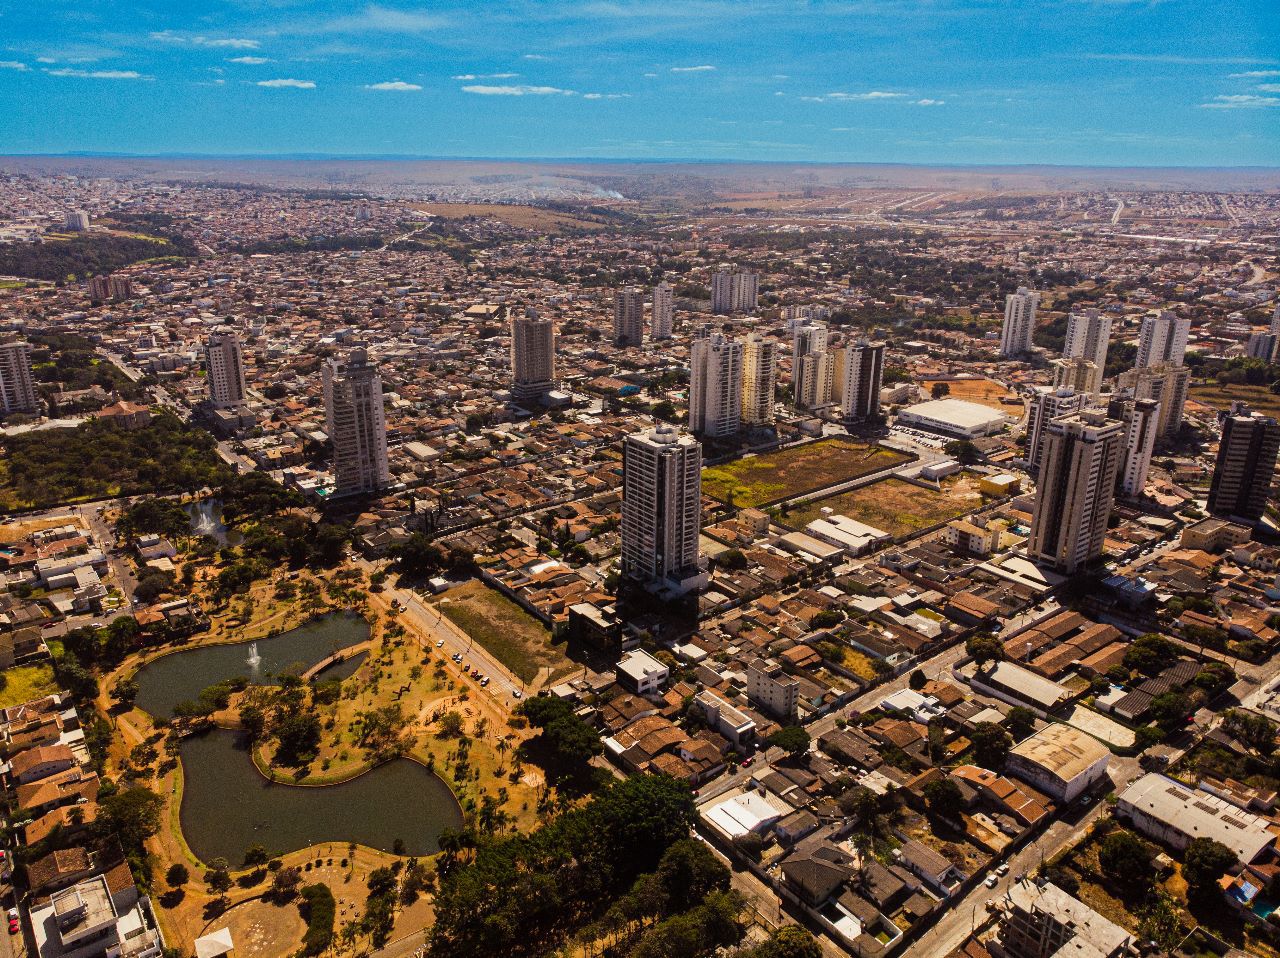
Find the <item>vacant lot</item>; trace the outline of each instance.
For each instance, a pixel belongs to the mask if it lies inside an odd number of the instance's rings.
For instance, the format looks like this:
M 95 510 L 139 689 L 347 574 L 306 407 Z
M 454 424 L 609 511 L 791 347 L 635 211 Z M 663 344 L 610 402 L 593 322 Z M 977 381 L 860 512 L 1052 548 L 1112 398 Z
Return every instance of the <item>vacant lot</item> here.
M 425 203 L 414 204 L 413 208 L 443 219 L 492 218 L 516 228 L 554 233 L 584 231 L 595 231 L 605 228 L 609 225 L 605 220 L 585 215 L 575 215 L 533 206 L 497 204 Z
M 58 691 L 58 684 L 54 678 L 52 666 L 47 665 L 35 665 L 13 667 L 3 671 L 4 686 L 0 690 L 0 708 L 7 708 L 40 698 Z
M 1215 383 L 1193 385 L 1190 389 L 1190 398 L 1222 410 L 1228 410 L 1233 401 L 1245 401 L 1255 411 L 1270 416 L 1280 415 L 1280 395 L 1272 394 L 1267 386 L 1241 384 L 1223 385 Z
M 446 616 L 526 683 L 534 681 L 544 667 L 554 676 L 564 675 L 574 669 L 574 664 L 557 648 L 552 645 L 550 631 L 536 619 L 510 600 L 476 579 L 442 594 L 433 604 Z
M 1001 402 L 1002 398 L 1015 396 L 1000 383 L 984 378 L 965 380 L 924 380 L 919 383 L 927 393 L 931 391 L 934 382 L 944 382 L 949 388 L 948 397 L 971 402 L 1002 411 L 1009 412 L 1010 406 Z
M 845 482 L 911 461 L 912 456 L 882 447 L 847 439 L 832 438 L 757 456 L 745 457 L 725 464 L 704 469 L 702 478 L 704 494 L 741 508 L 777 502 Z
M 70 514 L 56 516 L 50 516 L 28 519 L 16 519 L 0 526 L 0 543 L 13 543 L 24 539 L 36 532 L 44 529 L 66 525 L 71 525 L 81 529 L 85 527 L 80 515 Z
M 861 488 L 805 504 L 801 507 L 790 511 L 783 520 L 786 524 L 800 529 L 815 519 L 823 517 L 825 508 L 898 537 L 943 522 L 979 507 L 983 501 L 975 479 L 963 474 L 942 479 L 940 491 L 926 488 L 895 478 L 888 478 Z

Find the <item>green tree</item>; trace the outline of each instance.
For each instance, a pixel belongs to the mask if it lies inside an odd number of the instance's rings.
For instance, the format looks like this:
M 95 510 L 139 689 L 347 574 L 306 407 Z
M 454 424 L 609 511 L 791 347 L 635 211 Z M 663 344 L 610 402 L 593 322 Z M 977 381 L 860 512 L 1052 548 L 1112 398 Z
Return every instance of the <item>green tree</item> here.
M 1149 846 L 1127 830 L 1115 830 L 1106 836 L 1099 845 L 1098 862 L 1103 875 L 1111 882 L 1127 894 L 1150 888 L 1154 880 L 1155 871 Z
M 930 392 L 932 399 L 937 400 L 941 399 L 949 395 L 951 391 L 949 384 L 945 382 L 934 382 L 931 387 Z
M 1003 766 L 1011 744 L 1011 740 L 1007 732 L 1000 725 L 993 722 L 977 723 L 969 737 L 973 745 L 975 763 L 984 768 L 998 771 Z
M 966 640 L 966 653 L 978 664 L 979 668 L 992 661 L 1002 661 L 1005 657 L 1003 645 L 998 639 L 992 636 L 979 634 L 973 636 Z
M 320 743 L 322 730 L 318 716 L 311 712 L 301 712 L 283 717 L 275 726 L 273 731 L 278 743 L 275 759 L 279 764 L 291 767 L 307 765 L 314 759 Z
M 774 931 L 768 940 L 752 948 L 738 953 L 737 958 L 824 958 L 821 946 L 808 931 L 796 925 L 786 925 Z
M 922 792 L 928 804 L 929 811 L 936 816 L 952 820 L 959 820 L 963 805 L 963 796 L 958 785 L 949 778 L 943 777 L 930 781 L 924 785 Z
M 976 445 L 968 440 L 958 440 L 945 443 L 944 453 L 965 465 L 970 465 L 978 462 L 981 458 L 981 453 Z
M 1276 746 L 1276 725 L 1263 715 L 1242 709 L 1229 709 L 1223 713 L 1222 723 L 1224 730 L 1260 756 L 1266 757 L 1271 755 Z
M 919 691 L 927 684 L 927 678 L 922 670 L 917 668 L 910 673 L 908 680 L 909 686 L 912 690 Z
M 1209 898 L 1217 893 L 1217 880 L 1237 862 L 1237 856 L 1231 849 L 1215 840 L 1207 838 L 1195 838 L 1189 844 L 1184 853 L 1182 874 L 1188 885 L 1188 898 Z
M 1149 675 L 1154 675 L 1174 662 L 1178 656 L 1178 646 L 1156 633 L 1147 633 L 1134 640 L 1126 651 L 1123 660 L 1125 667 Z
M 188 867 L 182 863 L 175 863 L 169 867 L 166 873 L 166 883 L 172 888 L 179 888 L 185 885 L 190 879 L 190 873 Z
M 767 740 L 769 745 L 780 748 L 793 757 L 807 753 L 811 742 L 810 734 L 801 726 L 787 726 L 773 733 Z
M 105 834 L 115 834 L 127 850 L 141 849 L 146 839 L 156 834 L 159 828 L 163 799 L 150 789 L 140 785 L 136 785 L 99 798 L 99 821 Z
M 1019 741 L 1034 733 L 1035 715 L 1030 709 L 1020 706 L 1011 708 L 1005 720 L 1005 726 L 1015 741 Z

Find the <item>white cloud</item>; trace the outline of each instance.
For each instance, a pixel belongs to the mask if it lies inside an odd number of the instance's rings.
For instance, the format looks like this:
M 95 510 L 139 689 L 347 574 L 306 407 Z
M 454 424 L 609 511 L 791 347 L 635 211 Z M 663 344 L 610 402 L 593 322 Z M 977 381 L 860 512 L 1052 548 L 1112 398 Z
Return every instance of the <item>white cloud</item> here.
M 539 54 L 525 54 L 522 59 L 533 61 L 551 61 L 551 57 Z
M 1280 77 L 1280 70 L 1255 70 L 1229 74 L 1229 78 L 1257 78 Z
M 0 69 L 6 69 L 11 70 L 24 71 L 28 69 L 27 65 L 25 63 L 18 61 L 0 61 Z
M 461 88 L 463 92 L 480 95 L 493 96 L 557 95 L 571 96 L 575 95 L 575 91 L 548 86 L 518 85 L 468 85 Z
M 937 106 L 942 105 L 946 102 L 939 99 L 924 98 L 913 101 L 915 105 L 926 106 Z
M 261 65 L 270 62 L 269 58 L 257 56 L 241 56 L 228 59 L 228 62 L 246 65 Z
M 1220 109 L 1246 109 L 1276 107 L 1280 105 L 1280 97 L 1270 97 L 1240 94 L 1242 95 L 1222 95 L 1214 97 L 1213 101 L 1199 104 L 1201 108 Z
M 216 48 L 239 49 L 258 49 L 260 45 L 259 41 L 242 38 L 212 38 L 197 36 L 192 41 L 195 45 Z
M 369 32 L 420 33 L 436 30 L 448 25 L 447 17 L 425 12 L 398 10 L 370 3 L 359 13 L 341 17 L 325 22 L 316 27 L 304 27 L 302 32 Z
M 519 73 L 507 72 L 505 73 L 481 74 L 463 74 L 451 76 L 451 79 L 458 81 L 473 81 L 483 79 L 511 79 L 519 76 Z
M 1280 84 L 1274 83 L 1268 83 L 1264 84 L 1260 84 L 1255 88 L 1261 92 L 1272 93 L 1280 93 Z
M 819 96 L 804 96 L 799 99 L 809 102 L 825 102 L 832 101 L 841 102 L 885 100 L 906 98 L 907 94 L 882 91 L 871 91 L 855 93 L 836 91 Z M 932 105 L 932 102 L 921 105 Z
M 1191 56 L 1167 54 L 1110 53 L 1086 53 L 1084 59 L 1125 62 L 1156 63 L 1183 65 L 1229 65 L 1264 64 L 1276 62 L 1273 59 L 1241 56 Z
M 52 64 L 57 62 L 56 58 L 44 56 L 38 57 L 36 62 L 43 64 Z
M 68 68 L 45 71 L 49 76 L 104 79 L 145 80 L 155 79 L 153 77 L 145 76 L 136 71 L 128 70 L 94 70 L 90 71 Z
M 645 78 L 654 78 L 659 77 L 657 73 L 648 72 L 650 73 L 644 73 L 643 76 Z
M 420 91 L 422 87 L 416 84 L 395 80 L 366 85 L 364 89 L 379 91 Z
M 583 98 L 589 100 L 603 100 L 601 99 L 613 100 L 625 98 L 629 98 L 631 94 L 605 93 L 599 93 L 593 92 L 583 94 Z
M 307 80 L 301 80 L 290 78 L 279 78 L 275 79 L 257 81 L 256 85 L 268 88 L 281 88 L 314 89 L 316 86 L 315 82 Z
M 716 67 L 711 65 L 698 65 L 694 66 L 671 67 L 671 72 L 676 73 L 705 72 L 716 70 Z

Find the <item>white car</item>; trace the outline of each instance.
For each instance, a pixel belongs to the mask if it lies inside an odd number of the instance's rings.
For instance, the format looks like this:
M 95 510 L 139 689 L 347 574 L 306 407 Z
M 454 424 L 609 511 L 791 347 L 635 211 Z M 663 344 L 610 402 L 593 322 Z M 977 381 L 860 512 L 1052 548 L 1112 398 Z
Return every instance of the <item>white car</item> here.
M 1001 877 L 1009 873 L 1009 865 L 1006 863 L 1001 863 L 996 869 L 996 875 L 1001 876 Z
M 437 649 L 443 647 L 444 643 L 442 639 L 437 641 L 436 645 Z
M 522 692 L 518 689 L 514 689 L 512 692 L 513 697 L 516 699 L 520 699 L 522 696 Z
M 994 888 L 998 882 L 998 878 L 996 874 L 989 874 L 984 881 L 984 884 L 989 888 Z

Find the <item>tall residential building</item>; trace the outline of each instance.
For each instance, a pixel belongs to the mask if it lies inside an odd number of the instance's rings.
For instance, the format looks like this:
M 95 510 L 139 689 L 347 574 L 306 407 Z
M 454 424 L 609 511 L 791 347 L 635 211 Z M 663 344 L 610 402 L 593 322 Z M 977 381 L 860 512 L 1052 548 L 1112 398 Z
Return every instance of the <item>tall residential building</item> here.
M 639 345 L 643 342 L 644 330 L 644 291 L 637 288 L 624 288 L 615 292 L 613 332 L 613 337 L 616 345 Z
M 1100 410 L 1085 410 L 1079 413 L 1051 421 L 1046 427 L 1045 451 L 1038 482 L 1028 551 L 1031 557 L 1065 575 L 1074 574 L 1101 555 L 1114 496 L 1115 485 L 1125 436 L 1125 424 L 1109 418 Z
M 369 362 L 365 348 L 352 349 L 346 361 L 330 363 L 326 375 L 328 400 L 327 419 L 331 423 L 336 495 L 342 496 L 377 491 L 390 483 L 386 429 L 381 380 L 377 367 Z
M 759 275 L 753 272 L 732 272 L 722 269 L 712 275 L 712 312 L 717 314 L 752 313 L 757 309 L 758 301 Z
M 1037 308 L 1040 294 L 1026 287 L 1019 287 L 1016 293 L 1010 294 L 1006 297 L 1006 307 L 1001 339 L 1000 354 L 1006 357 L 1017 357 L 1031 350 Z
M 33 413 L 40 410 L 32 373 L 30 345 L 24 341 L 11 340 L 6 342 L 0 342 L 0 411 L 6 416 L 16 413 Z
M 735 435 L 741 429 L 742 395 L 743 342 L 728 338 L 720 332 L 701 331 L 692 341 L 690 352 L 689 424 L 691 431 L 706 438 L 721 438 Z
M 742 397 L 742 422 L 748 425 L 768 425 L 775 421 L 774 400 L 779 346 L 776 340 L 752 333 L 743 338 Z
M 834 369 L 834 355 L 828 352 L 814 353 L 801 356 L 795 363 L 793 371 L 793 383 L 794 403 L 799 409 L 814 410 L 830 404 Z
M 132 282 L 128 276 L 100 274 L 91 277 L 89 283 L 89 290 L 90 298 L 93 303 L 117 302 L 129 299 L 132 294 Z
M 802 356 L 811 353 L 825 352 L 827 348 L 829 335 L 827 325 L 820 323 L 806 323 L 793 331 L 793 358 L 797 359 Z
M 214 408 L 223 409 L 238 407 L 244 404 L 247 398 L 242 345 L 238 334 L 231 329 L 211 332 L 204 345 L 206 372 L 209 398 Z
M 685 592 L 706 582 L 699 549 L 701 514 L 701 445 L 692 437 L 680 433 L 674 426 L 661 424 L 648 431 L 628 436 L 624 441 L 621 522 L 621 574 L 655 591 Z
M 651 336 L 654 340 L 671 338 L 673 333 L 673 289 L 671 285 L 664 281 L 655 286 L 652 293 L 651 320 Z
M 1160 402 L 1150 399 L 1136 399 L 1126 396 L 1117 396 L 1112 398 L 1108 408 L 1108 416 L 1123 421 L 1126 427 L 1123 457 L 1118 474 L 1118 487 L 1121 494 L 1129 498 L 1139 498 L 1143 495 L 1158 434 Z
M 1275 362 L 1277 354 L 1277 348 L 1280 343 L 1280 336 L 1272 332 L 1253 332 L 1247 343 L 1246 352 L 1249 357 L 1260 359 L 1268 363 Z
M 841 395 L 841 409 L 845 420 L 867 421 L 878 416 L 885 347 L 884 343 L 872 343 L 864 341 L 847 346 L 844 351 L 843 384 Z
M 1101 392 L 1103 370 L 1091 360 L 1082 358 L 1060 358 L 1052 361 L 1054 379 L 1053 384 L 1054 388 L 1070 388 L 1081 393 L 1096 394 Z
M 1078 358 L 1093 361 L 1099 372 L 1099 385 L 1105 371 L 1112 321 L 1110 316 L 1103 314 L 1095 307 L 1081 312 L 1074 312 L 1069 315 L 1063 350 L 1063 358 L 1072 359 Z
M 1166 364 L 1177 366 L 1183 365 L 1191 324 L 1189 318 L 1180 317 L 1168 310 L 1158 314 L 1147 315 L 1142 319 L 1135 369 L 1141 369 Z
M 89 229 L 91 224 L 90 217 L 87 212 L 80 210 L 74 210 L 66 213 L 64 219 L 64 228 L 69 231 L 85 231 Z
M 1208 499 L 1208 511 L 1215 516 L 1255 522 L 1263 517 L 1273 481 L 1280 444 L 1280 425 L 1276 419 L 1251 413 L 1243 403 L 1234 403 L 1230 413 L 1222 416 L 1222 434 Z
M 524 316 L 513 320 L 511 336 L 512 398 L 517 402 L 541 402 L 556 386 L 555 328 L 553 320 L 540 318 L 535 310 L 527 309 Z
M 1190 371 L 1186 366 L 1167 364 L 1127 371 L 1118 377 L 1118 388 L 1138 399 L 1153 399 L 1160 403 L 1158 438 L 1164 441 L 1175 440 L 1181 428 L 1190 379 Z
M 1026 458 L 1029 464 L 1029 471 L 1034 474 L 1038 472 L 1043 461 L 1046 427 L 1052 420 L 1077 413 L 1083 409 L 1090 397 L 1071 388 L 1065 387 L 1039 392 L 1031 399 L 1028 410 Z
M 1273 311 L 1270 323 L 1270 333 L 1280 336 L 1280 303 L 1279 301 Z

